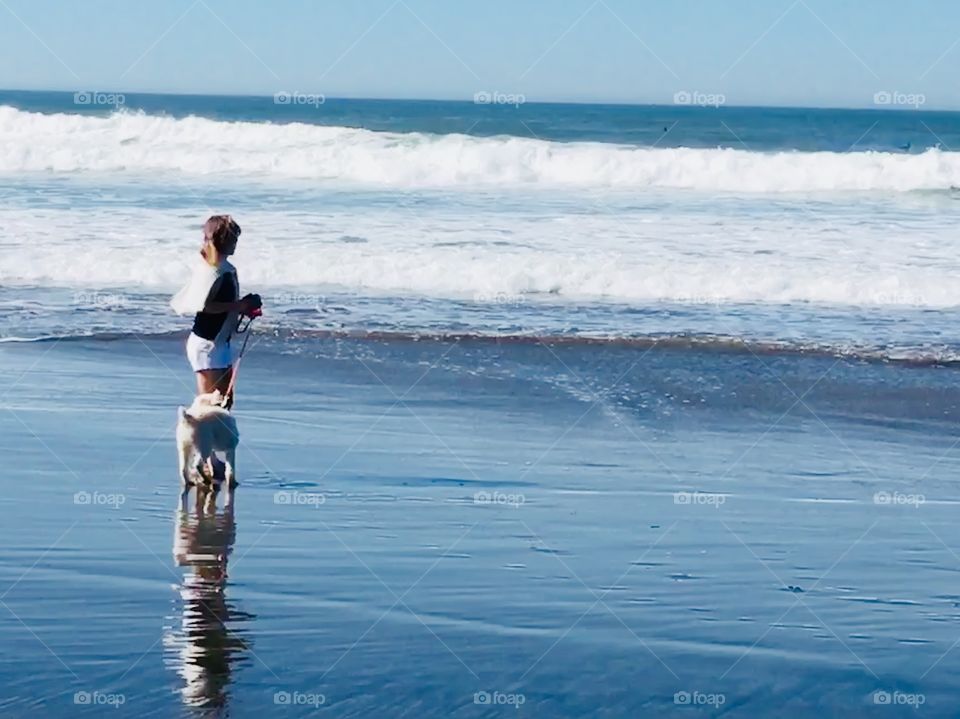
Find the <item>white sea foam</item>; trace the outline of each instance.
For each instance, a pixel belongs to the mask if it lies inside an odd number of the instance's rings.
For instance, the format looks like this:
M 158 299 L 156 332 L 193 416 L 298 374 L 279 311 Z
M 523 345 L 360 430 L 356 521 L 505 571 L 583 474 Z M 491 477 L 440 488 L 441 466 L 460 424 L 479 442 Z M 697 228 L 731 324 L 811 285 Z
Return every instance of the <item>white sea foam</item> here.
M 361 293 L 396 293 L 438 298 L 459 298 L 505 305 L 545 298 L 559 302 L 595 299 L 644 304 L 663 301 L 703 306 L 737 303 L 812 303 L 940 308 L 960 304 L 955 241 L 949 220 L 907 233 L 882 216 L 865 225 L 834 214 L 757 217 L 749 215 L 707 219 L 678 212 L 666 217 L 620 213 L 564 216 L 469 214 L 455 206 L 421 211 L 413 222 L 408 210 L 381 208 L 296 215 L 253 209 L 238 217 L 245 228 L 236 260 L 244 289 L 303 292 L 307 303 L 327 285 Z M 197 259 L 200 216 L 193 221 L 161 210 L 102 207 L 71 210 L 32 209 L 0 210 L 0 285 L 71 287 L 73 292 L 116 294 L 173 291 L 188 275 L 187 262 Z
M 640 304 L 663 301 L 703 306 L 736 303 L 813 303 L 847 305 L 940 307 L 960 305 L 960 252 L 956 232 L 960 210 L 948 195 L 843 194 L 843 190 L 945 189 L 960 183 L 960 153 L 932 151 L 916 156 L 875 153 L 756 153 L 735 150 L 643 149 L 596 143 L 556 143 L 525 139 L 380 133 L 346 128 L 225 122 L 119 113 L 106 117 L 34 114 L 0 106 L 0 175 L 14 179 L 0 186 L 0 285 L 102 290 L 107 296 L 172 291 L 187 277 L 186 261 L 196 258 L 200 224 L 228 187 L 228 204 L 245 228 L 237 260 L 244 288 L 268 291 L 295 290 L 309 297 L 328 285 L 360 293 L 406 294 L 507 304 L 545 297 L 558 302 L 601 299 Z M 835 190 L 815 199 L 773 193 L 787 190 Z M 355 182 L 390 192 L 330 193 Z M 723 194 L 691 193 L 678 188 L 731 191 Z
M 180 119 L 120 111 L 108 117 L 30 113 L 4 106 L 0 108 L 0 172 L 175 174 L 182 177 L 231 176 L 280 183 L 291 180 L 372 185 L 392 188 L 502 186 L 638 189 L 669 188 L 766 193 L 789 192 L 946 190 L 960 185 L 960 153 L 935 150 L 916 155 L 875 152 L 753 152 L 741 149 L 642 148 L 600 143 L 561 143 L 514 137 L 479 138 L 462 135 L 401 134 L 316 125 L 227 122 L 195 117 Z

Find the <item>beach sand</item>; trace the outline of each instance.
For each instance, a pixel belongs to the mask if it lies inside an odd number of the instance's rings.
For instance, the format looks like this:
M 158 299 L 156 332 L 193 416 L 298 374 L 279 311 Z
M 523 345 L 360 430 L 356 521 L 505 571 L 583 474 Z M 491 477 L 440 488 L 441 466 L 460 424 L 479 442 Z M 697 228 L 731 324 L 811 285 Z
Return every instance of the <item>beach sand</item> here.
M 495 717 L 758 716 L 901 716 L 954 715 L 960 632 L 960 565 L 954 449 L 960 396 L 952 369 L 841 361 L 834 357 L 606 346 L 350 339 L 279 341 L 258 337 L 241 366 L 236 414 L 241 432 L 235 512 L 204 517 L 179 511 L 174 429 L 176 405 L 189 403 L 193 389 L 179 337 L 0 344 L 5 375 L 0 423 L 5 491 L 0 494 L 0 716 L 307 716 Z

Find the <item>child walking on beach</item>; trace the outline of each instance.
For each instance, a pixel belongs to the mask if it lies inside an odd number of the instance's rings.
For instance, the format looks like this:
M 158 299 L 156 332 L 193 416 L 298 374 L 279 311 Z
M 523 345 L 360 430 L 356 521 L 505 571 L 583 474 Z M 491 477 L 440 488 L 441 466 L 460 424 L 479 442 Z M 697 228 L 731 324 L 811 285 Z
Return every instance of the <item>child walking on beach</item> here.
M 200 253 L 204 262 L 197 267 L 189 283 L 175 295 L 170 304 L 179 315 L 194 314 L 193 326 L 186 345 L 187 356 L 197 380 L 197 394 L 203 394 L 219 390 L 225 397 L 225 406 L 229 409 L 233 402 L 233 393 L 230 387 L 233 374 L 234 355 L 230 343 L 241 316 L 248 315 L 260 306 L 259 296 L 250 294 L 239 298 L 239 286 L 236 269 L 227 259 L 235 252 L 241 229 L 230 215 L 214 215 L 207 220 L 203 228 L 203 242 Z

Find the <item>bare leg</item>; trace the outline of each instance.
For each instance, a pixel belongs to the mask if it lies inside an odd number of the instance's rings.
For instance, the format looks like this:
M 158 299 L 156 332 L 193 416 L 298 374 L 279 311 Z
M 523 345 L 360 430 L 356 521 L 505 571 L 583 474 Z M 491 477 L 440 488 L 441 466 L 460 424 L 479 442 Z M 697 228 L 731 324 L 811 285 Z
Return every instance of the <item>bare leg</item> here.
M 216 387 L 224 398 L 224 406 L 227 410 L 231 410 L 234 402 L 234 390 L 230 387 L 233 377 L 234 369 L 232 367 L 224 369 L 218 380 Z
M 225 399 L 224 407 L 228 410 L 232 408 L 234 398 L 232 390 L 228 397 L 228 392 L 233 375 L 233 367 L 223 369 L 201 370 L 196 372 L 197 384 L 197 395 L 206 394 L 218 390 Z
M 233 373 L 233 367 L 222 369 L 200 370 L 196 372 L 197 384 L 197 394 L 206 394 L 218 389 L 225 395 L 229 386 Z
M 216 381 L 214 373 L 217 372 L 214 370 L 200 370 L 195 372 L 197 387 L 197 395 L 204 394 L 212 392 L 215 387 Z

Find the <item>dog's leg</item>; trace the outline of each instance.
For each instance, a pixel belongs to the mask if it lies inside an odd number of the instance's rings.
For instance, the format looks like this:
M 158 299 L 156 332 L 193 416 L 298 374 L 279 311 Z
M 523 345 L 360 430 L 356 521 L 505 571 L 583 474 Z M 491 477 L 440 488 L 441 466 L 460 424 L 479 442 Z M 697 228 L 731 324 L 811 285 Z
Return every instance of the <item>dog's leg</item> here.
M 194 438 L 196 427 L 196 419 L 186 412 L 185 408 L 181 406 L 178 410 L 178 422 L 176 432 L 178 451 L 179 469 L 181 480 L 181 502 L 184 506 L 188 499 L 190 487 L 194 484 L 190 477 L 191 465 L 191 456 L 194 452 Z
M 218 491 L 217 486 L 214 484 L 207 490 L 204 502 L 204 512 L 209 515 L 215 514 L 216 508 L 217 495 Z
M 225 508 L 232 505 L 234 489 L 237 485 L 236 478 L 236 448 L 232 448 L 225 451 L 225 466 L 224 477 L 225 495 L 224 504 Z
M 212 459 L 213 459 L 213 447 L 208 433 L 199 430 L 196 437 L 196 451 L 198 455 L 198 470 L 201 478 L 205 478 L 208 482 L 213 482 L 214 478 Z
M 181 487 L 182 495 L 185 496 L 189 491 L 191 483 L 189 477 L 189 469 L 190 447 L 188 443 L 182 442 L 178 444 L 179 471 L 181 479 Z
M 236 486 L 236 448 L 226 449 L 224 453 L 225 457 L 225 480 L 230 487 Z
M 196 491 L 194 509 L 194 513 L 197 518 L 202 518 L 204 512 L 203 511 L 206 490 L 200 483 L 196 487 Z
M 199 483 L 203 483 L 207 476 L 206 469 L 207 471 L 207 461 L 202 458 L 203 457 L 198 457 L 197 461 L 194 468 L 196 472 Z

